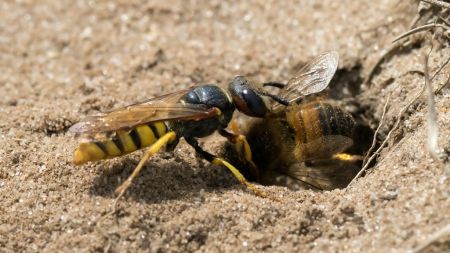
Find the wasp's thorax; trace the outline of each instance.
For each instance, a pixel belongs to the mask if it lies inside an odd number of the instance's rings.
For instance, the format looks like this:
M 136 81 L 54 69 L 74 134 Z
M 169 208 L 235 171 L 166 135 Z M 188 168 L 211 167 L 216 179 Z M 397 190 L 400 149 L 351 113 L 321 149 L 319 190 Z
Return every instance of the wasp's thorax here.
M 180 136 L 199 137 L 204 137 L 210 135 L 218 129 L 225 128 L 231 120 L 235 107 L 231 98 L 224 90 L 214 85 L 203 85 L 195 88 L 184 96 L 181 100 L 186 103 L 193 104 L 200 104 L 205 105 L 210 108 L 216 108 L 220 109 L 221 113 L 218 117 L 214 117 L 198 121 L 191 121 L 173 122 L 170 127 Z
M 231 95 L 234 103 L 237 109 L 243 113 L 249 116 L 262 118 L 266 116 L 269 112 L 267 100 L 264 99 L 255 89 L 251 87 L 249 81 L 245 77 L 241 76 L 236 76 L 230 83 L 228 88 Z

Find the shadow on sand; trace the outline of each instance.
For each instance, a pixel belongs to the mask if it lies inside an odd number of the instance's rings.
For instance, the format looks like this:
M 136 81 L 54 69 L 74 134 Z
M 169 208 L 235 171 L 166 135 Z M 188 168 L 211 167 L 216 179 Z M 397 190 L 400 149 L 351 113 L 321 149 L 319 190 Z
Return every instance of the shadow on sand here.
M 201 192 L 221 191 L 235 187 L 240 187 L 240 185 L 228 171 L 223 167 L 212 165 L 205 161 L 200 161 L 193 165 L 179 157 L 165 159 L 156 157 L 148 161 L 138 177 L 134 181 L 125 194 L 126 198 L 131 198 L 138 202 L 153 203 L 160 203 L 169 200 L 189 198 L 199 196 Z M 102 168 L 99 175 L 94 179 L 90 190 L 90 194 L 100 196 L 114 198 L 116 197 L 115 190 L 132 172 L 140 160 L 127 157 L 121 157 L 108 164 L 104 162 L 97 165 Z

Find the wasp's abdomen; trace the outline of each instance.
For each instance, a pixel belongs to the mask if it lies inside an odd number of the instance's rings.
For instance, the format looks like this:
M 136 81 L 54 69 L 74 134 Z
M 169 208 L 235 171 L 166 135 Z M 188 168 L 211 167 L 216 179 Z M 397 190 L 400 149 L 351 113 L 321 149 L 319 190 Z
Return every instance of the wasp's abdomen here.
M 156 122 L 151 124 L 141 125 L 136 127 L 128 132 L 116 133 L 110 140 L 100 141 L 84 142 L 79 145 L 74 154 L 74 158 L 73 162 L 78 165 L 86 162 L 112 158 L 115 157 L 130 153 L 137 150 L 151 145 L 157 141 L 163 135 L 169 131 L 164 123 L 165 122 Z
M 341 152 L 353 144 L 351 138 L 355 123 L 351 115 L 339 107 L 327 102 L 313 102 L 302 105 L 295 106 L 287 112 L 287 119 L 289 124 L 295 132 L 297 145 L 294 151 L 294 154 L 298 160 L 306 160 L 330 156 L 336 153 Z

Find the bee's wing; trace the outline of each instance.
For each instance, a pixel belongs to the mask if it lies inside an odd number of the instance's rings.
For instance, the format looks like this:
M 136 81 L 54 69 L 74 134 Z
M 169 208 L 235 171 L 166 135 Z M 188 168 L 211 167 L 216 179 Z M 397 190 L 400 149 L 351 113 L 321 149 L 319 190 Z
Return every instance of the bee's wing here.
M 314 140 L 310 141 L 306 143 L 298 143 L 295 149 L 294 154 L 297 159 L 301 161 L 308 161 L 318 159 L 322 159 L 331 157 L 335 154 L 340 153 L 344 151 L 353 145 L 353 140 L 349 137 L 341 135 L 328 135 L 326 136 L 322 136 Z
M 328 136 L 324 136 L 313 141 L 306 143 L 298 144 L 299 146 L 295 150 L 307 150 L 308 157 L 302 157 L 298 154 L 295 154 L 297 160 L 302 161 L 306 161 L 312 166 L 307 166 L 303 163 L 299 162 L 282 171 L 282 173 L 297 179 L 307 184 L 319 189 L 328 190 L 345 187 L 350 181 L 356 173 L 354 173 L 355 170 L 354 165 L 347 161 L 342 161 L 331 157 L 334 155 L 343 152 L 353 144 L 352 138 L 340 135 L 330 135 Z
M 296 73 L 281 90 L 279 96 L 285 99 L 290 103 L 294 103 L 304 96 L 320 92 L 326 88 L 337 70 L 339 58 L 339 54 L 333 50 L 329 52 L 326 52 L 318 56 L 309 62 Z M 278 110 L 283 106 L 279 104 L 274 104 L 273 111 Z
M 217 112 L 214 108 L 209 108 L 205 105 L 187 104 L 179 102 L 180 98 L 193 89 L 190 89 L 176 92 L 157 97 L 127 106 L 108 112 L 95 115 L 89 116 L 72 126 L 69 130 L 77 135 L 88 136 L 95 139 L 99 139 L 103 136 L 120 131 L 128 131 L 136 126 L 152 122 L 170 120 L 198 120 L 216 116 Z
M 326 52 L 318 56 L 309 62 L 298 71 L 288 82 L 286 86 L 282 89 L 281 94 L 282 97 L 287 99 L 291 102 L 298 100 L 300 97 L 319 92 L 326 88 L 337 70 L 339 58 L 339 54 L 333 50 L 329 52 Z
M 357 173 L 360 168 L 354 164 L 347 162 L 337 161 L 334 159 L 327 160 L 317 161 L 316 164 L 306 165 L 302 163 L 298 163 L 293 165 L 285 171 L 281 172 L 289 176 L 307 184 L 315 188 L 323 190 L 332 190 L 338 188 L 343 188 L 347 186 Z

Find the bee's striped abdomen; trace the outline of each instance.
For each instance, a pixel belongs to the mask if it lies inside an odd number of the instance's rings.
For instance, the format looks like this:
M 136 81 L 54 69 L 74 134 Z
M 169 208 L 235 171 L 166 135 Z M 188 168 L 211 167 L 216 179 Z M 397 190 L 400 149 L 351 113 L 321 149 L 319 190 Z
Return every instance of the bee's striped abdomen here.
M 344 111 L 339 107 L 326 102 L 313 102 L 297 106 L 294 110 L 287 113 L 287 119 L 295 133 L 297 141 L 297 145 L 294 152 L 297 159 L 302 161 L 330 155 L 348 146 L 348 141 L 350 138 L 355 124 L 350 114 Z
M 80 143 L 79 147 L 75 150 L 74 157 L 74 164 L 81 164 L 86 162 L 107 159 L 123 155 L 151 145 L 157 141 L 163 135 L 169 131 L 164 123 L 165 122 L 156 122 L 145 125 L 140 125 L 128 132 L 115 133 L 117 134 L 109 140 L 101 141 L 86 142 Z

